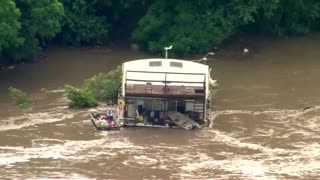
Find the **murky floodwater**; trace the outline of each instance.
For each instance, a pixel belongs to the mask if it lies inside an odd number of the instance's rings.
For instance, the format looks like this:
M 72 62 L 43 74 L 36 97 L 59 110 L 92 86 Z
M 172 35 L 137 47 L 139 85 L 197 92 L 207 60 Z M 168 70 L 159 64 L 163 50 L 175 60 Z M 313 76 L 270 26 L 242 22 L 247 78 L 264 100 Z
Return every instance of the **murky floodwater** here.
M 48 178 L 71 179 L 183 179 L 320 179 L 320 102 L 318 77 L 320 77 L 320 33 L 304 37 L 276 40 L 251 39 L 250 41 L 237 41 L 226 45 L 220 51 L 219 60 L 209 62 L 214 70 L 213 75 L 219 84 L 215 94 L 213 127 L 194 131 L 186 131 L 178 129 L 142 129 L 130 128 L 112 132 L 97 132 L 90 123 L 88 113 L 97 109 L 68 109 L 66 99 L 63 95 L 62 89 L 64 84 L 80 85 L 83 80 L 98 72 L 110 70 L 123 61 L 147 57 L 148 55 L 126 49 L 109 48 L 89 49 L 51 49 L 46 52 L 47 56 L 38 63 L 21 65 L 0 72 L 0 168 L 0 178 L 35 179 Z M 20 111 L 11 103 L 6 91 L 10 85 L 24 90 L 33 98 L 33 108 L 26 111 Z M 243 47 L 249 48 L 249 55 L 242 55 Z M 313 108 L 302 110 L 305 106 L 313 106 Z

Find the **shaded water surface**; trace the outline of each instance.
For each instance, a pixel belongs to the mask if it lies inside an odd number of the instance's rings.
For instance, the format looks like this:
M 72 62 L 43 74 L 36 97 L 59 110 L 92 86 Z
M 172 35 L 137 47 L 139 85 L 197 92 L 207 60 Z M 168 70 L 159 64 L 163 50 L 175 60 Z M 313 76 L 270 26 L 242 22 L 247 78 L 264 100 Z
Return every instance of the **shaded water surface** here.
M 88 113 L 97 109 L 69 109 L 62 90 L 64 84 L 80 85 L 83 80 L 99 72 L 107 71 L 128 60 L 149 57 L 148 55 L 126 49 L 109 48 L 87 49 L 49 49 L 39 63 L 18 65 L 13 68 L 0 71 L 0 168 L 0 178 L 36 179 L 47 178 L 74 179 L 183 179 L 320 179 L 320 102 L 318 77 L 320 77 L 320 50 L 320 35 L 315 34 L 304 37 L 280 40 L 237 41 L 226 45 L 221 50 L 217 60 L 208 62 L 213 69 L 213 76 L 219 83 L 214 98 L 212 127 L 194 131 L 186 131 L 178 129 L 140 129 L 130 128 L 112 132 L 97 132 L 90 124 Z M 33 108 L 22 112 L 16 109 L 7 95 L 7 89 L 10 85 L 25 90 L 33 99 Z M 249 54 L 243 56 L 242 51 L 244 47 L 249 48 Z M 312 108 L 303 110 L 306 106 L 312 106 Z

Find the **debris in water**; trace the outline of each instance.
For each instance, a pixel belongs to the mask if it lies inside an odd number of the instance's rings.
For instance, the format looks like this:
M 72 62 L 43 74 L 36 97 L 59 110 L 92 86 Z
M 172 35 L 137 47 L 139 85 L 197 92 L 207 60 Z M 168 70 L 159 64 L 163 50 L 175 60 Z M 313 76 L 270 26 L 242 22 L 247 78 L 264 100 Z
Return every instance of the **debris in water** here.
M 249 53 L 249 49 L 245 48 L 243 50 L 243 54 L 245 54 Z

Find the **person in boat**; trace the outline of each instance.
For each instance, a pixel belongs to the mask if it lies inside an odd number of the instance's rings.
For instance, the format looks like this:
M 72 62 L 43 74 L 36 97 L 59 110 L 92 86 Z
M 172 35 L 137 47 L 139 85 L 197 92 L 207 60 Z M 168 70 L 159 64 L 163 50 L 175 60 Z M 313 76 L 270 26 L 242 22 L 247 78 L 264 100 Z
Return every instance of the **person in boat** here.
M 102 121 L 103 120 L 105 119 L 104 115 L 100 115 L 97 119 Z
M 113 111 L 112 110 L 108 110 L 106 114 L 106 118 L 112 120 L 113 118 Z
M 148 116 L 149 112 L 148 111 L 144 111 L 146 112 L 143 112 L 143 119 L 144 117 L 143 122 L 144 125 L 148 125 L 149 121 L 148 123 L 149 119 Z
M 112 126 L 110 127 L 116 127 L 116 125 L 115 121 L 111 121 L 110 125 Z
M 149 123 L 150 125 L 154 125 L 155 123 L 155 113 L 156 112 L 152 111 L 150 113 Z

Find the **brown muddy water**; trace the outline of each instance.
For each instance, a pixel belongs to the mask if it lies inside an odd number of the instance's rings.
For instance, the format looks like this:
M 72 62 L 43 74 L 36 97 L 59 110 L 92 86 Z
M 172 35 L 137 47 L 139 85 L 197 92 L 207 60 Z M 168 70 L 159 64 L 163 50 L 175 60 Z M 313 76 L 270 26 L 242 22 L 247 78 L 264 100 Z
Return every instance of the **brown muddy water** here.
M 217 79 L 219 84 L 214 95 L 212 127 L 193 131 L 186 131 L 178 129 L 156 129 L 130 128 L 112 132 L 98 132 L 90 124 L 88 113 L 97 109 L 69 109 L 62 90 L 64 84 L 80 85 L 83 80 L 99 72 L 110 70 L 123 61 L 152 56 L 124 48 L 88 48 L 75 49 L 52 48 L 46 51 L 46 57 L 41 59 L 38 63 L 17 65 L 12 69 L 0 70 L 0 179 L 7 179 L 209 179 L 320 179 L 320 85 L 319 81 L 320 73 L 320 34 L 313 34 L 303 37 L 275 40 L 259 38 L 252 38 L 248 40 L 235 40 L 218 49 L 217 61 L 208 61 L 213 70 L 212 76 Z M 17 110 L 7 95 L 7 89 L 10 85 L 25 90 L 32 98 L 34 107 L 25 111 Z M 242 54 L 242 48 L 249 48 L 249 54 Z M 308 106 L 313 106 L 309 109 L 302 110 Z

